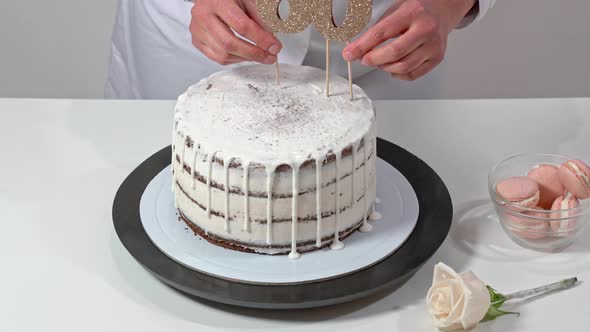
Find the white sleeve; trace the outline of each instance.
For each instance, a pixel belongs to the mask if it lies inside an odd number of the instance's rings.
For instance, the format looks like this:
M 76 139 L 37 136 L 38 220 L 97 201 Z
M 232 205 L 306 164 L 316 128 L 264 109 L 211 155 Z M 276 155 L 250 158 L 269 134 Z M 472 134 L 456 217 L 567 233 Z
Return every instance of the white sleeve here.
M 472 23 L 480 21 L 486 14 L 489 9 L 494 5 L 496 0 L 478 0 L 473 7 L 465 16 L 460 23 L 457 28 L 464 28 Z
M 496 0 L 478 0 L 479 10 L 475 19 L 475 22 L 477 22 L 483 18 L 486 14 L 489 9 L 495 4 Z

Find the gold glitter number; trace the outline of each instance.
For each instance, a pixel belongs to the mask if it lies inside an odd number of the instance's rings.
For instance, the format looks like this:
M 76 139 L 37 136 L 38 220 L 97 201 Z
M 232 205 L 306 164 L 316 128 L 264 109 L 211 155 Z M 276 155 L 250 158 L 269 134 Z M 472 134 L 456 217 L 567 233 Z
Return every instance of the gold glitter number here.
M 334 21 L 332 7 L 332 0 L 323 0 L 316 3 L 322 4 L 315 9 L 315 14 L 313 17 L 313 22 L 316 29 L 328 40 L 335 40 L 343 42 L 350 40 L 364 28 L 371 18 L 372 8 L 372 0 L 348 0 L 347 10 L 344 20 L 339 27 Z
M 305 30 L 313 20 L 312 13 L 308 8 L 309 0 L 290 0 L 289 2 L 290 12 L 288 18 L 284 21 L 279 14 L 279 6 L 282 1 L 289 1 L 287 0 L 257 0 L 256 2 L 258 13 L 268 29 L 269 29 L 273 32 L 296 33 Z
M 279 14 L 279 7 L 281 0 L 256 0 L 259 15 L 267 27 L 273 32 L 296 33 L 304 30 L 312 23 L 319 32 L 328 40 L 348 41 L 363 29 L 371 18 L 372 6 L 372 0 L 348 0 L 346 15 L 341 25 L 338 27 L 334 21 L 332 10 L 332 0 L 282 0 L 283 1 L 289 1 L 290 12 L 288 18 L 284 21 Z

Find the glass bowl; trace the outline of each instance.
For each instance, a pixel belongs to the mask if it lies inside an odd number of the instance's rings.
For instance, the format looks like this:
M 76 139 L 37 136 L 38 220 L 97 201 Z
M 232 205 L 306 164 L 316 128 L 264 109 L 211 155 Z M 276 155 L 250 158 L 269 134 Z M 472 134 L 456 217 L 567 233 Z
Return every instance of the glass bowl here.
M 580 206 L 572 209 L 552 211 L 535 208 L 526 208 L 510 202 L 496 192 L 495 188 L 498 182 L 513 176 L 526 176 L 529 171 L 538 165 L 545 164 L 553 165 L 558 167 L 569 159 L 563 156 L 548 154 L 524 154 L 509 158 L 496 165 L 491 171 L 488 177 L 488 189 L 501 225 L 509 238 L 522 247 L 543 252 L 559 252 L 574 243 L 583 230 L 590 216 L 590 199 L 579 200 Z

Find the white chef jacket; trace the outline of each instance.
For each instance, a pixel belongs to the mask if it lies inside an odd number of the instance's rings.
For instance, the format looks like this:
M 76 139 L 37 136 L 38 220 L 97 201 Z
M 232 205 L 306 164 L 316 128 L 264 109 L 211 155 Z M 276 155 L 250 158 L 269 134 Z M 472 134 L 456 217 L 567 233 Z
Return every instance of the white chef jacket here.
M 192 44 L 189 28 L 193 3 L 185 0 L 119 0 L 117 16 L 112 37 L 111 56 L 108 77 L 105 87 L 105 98 L 134 99 L 173 99 L 185 91 L 187 87 L 215 72 L 231 67 L 217 64 L 200 53 Z M 416 99 L 444 97 L 444 62 L 426 76 L 413 82 L 401 81 L 380 70 L 364 66 L 357 61 L 352 64 L 353 82 L 362 87 L 371 98 L 386 99 Z M 302 64 L 325 68 L 325 40 L 315 29 L 309 28 L 303 32 L 295 34 L 277 34 L 283 45 L 278 57 L 280 63 Z M 347 64 L 340 54 L 345 44 L 331 40 L 330 49 L 330 73 L 336 75 L 347 77 Z M 392 4 L 393 0 L 373 0 L 373 14 L 367 28 L 373 25 Z M 479 0 L 479 11 L 474 13 L 476 21 L 481 19 L 496 0 Z M 345 14 L 346 1 L 339 1 L 334 9 L 336 22 Z

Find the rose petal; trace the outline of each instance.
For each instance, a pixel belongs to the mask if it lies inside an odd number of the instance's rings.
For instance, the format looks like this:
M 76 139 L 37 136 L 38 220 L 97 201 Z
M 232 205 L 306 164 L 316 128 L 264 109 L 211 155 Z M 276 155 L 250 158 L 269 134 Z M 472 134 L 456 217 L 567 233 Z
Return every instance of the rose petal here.
M 484 283 L 471 271 L 460 273 L 460 277 L 466 290 L 470 291 L 465 293 L 465 302 L 464 311 L 461 318 L 462 325 L 466 329 L 473 327 L 479 323 L 485 316 L 491 304 L 489 292 Z
M 450 292 L 448 288 L 437 288 L 434 293 L 429 299 L 429 311 L 432 315 L 439 316 L 445 316 L 449 314 L 453 307 L 450 297 Z
M 435 284 L 440 281 L 448 279 L 459 279 L 459 276 L 452 268 L 441 262 L 438 262 L 434 267 L 433 284 Z
M 427 295 L 427 302 L 430 315 L 438 315 L 442 313 L 448 314 L 452 308 L 450 301 L 447 294 L 449 292 L 445 289 L 449 286 L 439 283 L 430 288 Z
M 449 314 L 447 318 L 448 321 L 447 324 L 450 324 L 456 321 L 460 321 L 462 313 L 463 313 L 465 304 L 465 297 L 462 293 L 457 300 L 457 301 L 453 303 L 453 308 Z
M 462 283 L 459 278 L 458 280 L 453 280 L 453 282 L 449 283 L 449 289 L 451 301 L 453 304 L 457 303 L 463 294 L 464 292 Z
M 441 304 L 436 302 L 444 301 L 449 304 L 445 305 L 447 306 L 446 313 L 450 312 L 452 309 L 452 304 L 450 296 L 451 288 L 450 284 L 453 280 L 443 280 L 433 285 L 429 290 L 427 294 L 427 301 L 430 309 L 434 305 L 440 306 Z

